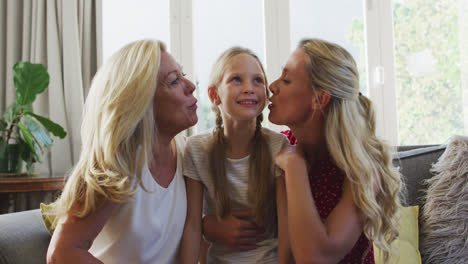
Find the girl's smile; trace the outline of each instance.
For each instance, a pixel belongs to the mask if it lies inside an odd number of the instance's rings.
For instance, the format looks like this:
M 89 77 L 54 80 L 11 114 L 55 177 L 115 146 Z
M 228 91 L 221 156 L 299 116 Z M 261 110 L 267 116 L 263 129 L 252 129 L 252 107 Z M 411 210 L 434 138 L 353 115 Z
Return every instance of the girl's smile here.
M 237 103 L 245 107 L 256 107 L 258 103 L 258 101 L 254 99 L 245 99 L 243 100 L 239 100 Z

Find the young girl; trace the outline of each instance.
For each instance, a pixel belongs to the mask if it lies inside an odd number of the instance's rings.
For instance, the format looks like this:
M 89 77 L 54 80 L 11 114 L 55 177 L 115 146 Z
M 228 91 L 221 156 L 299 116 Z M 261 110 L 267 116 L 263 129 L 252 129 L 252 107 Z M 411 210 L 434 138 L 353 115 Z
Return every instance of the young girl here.
M 370 100 L 359 92 L 358 70 L 352 57 L 347 51 L 335 44 L 316 39 L 307 39 L 302 41 L 289 58 L 280 78 L 270 85 L 270 89 L 272 93 L 269 118 L 270 122 L 289 126 L 292 131 L 287 132 L 290 142 L 298 145 L 286 147 L 275 159 L 277 165 L 286 174 L 277 181 L 285 184 L 287 196 L 287 213 L 289 237 L 293 254 L 298 263 L 374 263 L 371 240 L 388 255 L 390 245 L 398 235 L 396 227 L 396 214 L 400 206 L 399 193 L 401 183 L 399 174 L 392 164 L 389 148 L 376 137 L 374 111 Z
M 275 177 L 280 175 L 274 171 L 273 157 L 288 143 L 285 136 L 262 127 L 262 114 L 268 95 L 266 76 L 261 63 L 255 54 L 246 49 L 235 47 L 224 52 L 218 59 L 213 68 L 208 92 L 216 117 L 216 128 L 212 131 L 207 132 L 188 138 L 184 161 L 184 174 L 187 178 L 188 213 L 182 241 L 182 263 L 196 263 L 198 259 L 201 231 L 202 207 L 205 215 L 215 214 L 219 220 L 229 216 L 235 210 L 252 208 L 255 216 L 245 220 L 253 222 L 254 226 L 264 227 L 266 239 L 259 243 L 255 249 L 241 251 L 227 247 L 216 241 L 212 243 L 207 256 L 208 263 L 277 263 L 278 258 L 276 234 L 277 230 L 275 192 Z

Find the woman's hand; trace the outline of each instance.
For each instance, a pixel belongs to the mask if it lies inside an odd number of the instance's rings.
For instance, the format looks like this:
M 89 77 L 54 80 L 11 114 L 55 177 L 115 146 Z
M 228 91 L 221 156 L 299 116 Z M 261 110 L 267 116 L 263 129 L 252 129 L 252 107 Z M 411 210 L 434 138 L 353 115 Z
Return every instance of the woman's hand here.
M 303 166 L 307 164 L 305 157 L 304 151 L 303 151 L 301 146 L 299 145 L 289 145 L 284 148 L 276 155 L 275 159 L 275 163 L 276 165 L 283 173 L 293 166 Z
M 289 146 L 283 149 L 275 158 L 275 162 L 279 168 L 283 170 L 286 190 L 287 225 L 291 248 L 297 263 L 313 262 L 314 263 L 336 263 L 346 255 L 350 251 L 362 232 L 363 228 L 362 214 L 355 204 L 353 198 L 353 194 L 350 185 L 345 178 L 343 185 L 342 197 L 339 202 L 328 216 L 325 222 L 322 221 L 311 191 L 308 175 L 309 168 L 308 164 L 311 160 L 309 156 L 304 154 L 300 145 L 298 146 Z
M 257 243 L 262 241 L 266 238 L 263 235 L 264 229 L 258 226 L 254 222 L 247 220 L 252 218 L 253 214 L 252 210 L 233 210 L 231 214 L 219 221 L 215 215 L 208 215 L 203 218 L 203 232 L 205 237 L 210 240 L 215 241 L 229 248 L 242 251 L 251 250 L 257 248 Z

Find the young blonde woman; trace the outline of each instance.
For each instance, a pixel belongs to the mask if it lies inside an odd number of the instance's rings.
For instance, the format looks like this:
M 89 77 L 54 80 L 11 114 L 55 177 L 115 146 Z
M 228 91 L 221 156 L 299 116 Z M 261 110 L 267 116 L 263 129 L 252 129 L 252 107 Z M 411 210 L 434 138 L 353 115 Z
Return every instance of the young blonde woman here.
M 51 211 L 47 213 L 56 215 L 55 229 L 47 252 L 47 263 L 175 263 L 186 216 L 186 190 L 181 168 L 185 140 L 176 134 L 197 123 L 196 100 L 193 96 L 195 86 L 185 78 L 180 65 L 176 63 L 160 41 L 144 40 L 129 44 L 118 51 L 100 68 L 95 77 L 85 104 L 84 119 L 82 125 L 82 149 L 79 161 L 72 171 L 61 196 L 51 207 Z
M 247 246 L 243 248 L 232 248 L 217 240 L 213 241 L 207 255 L 207 263 L 278 263 L 276 206 L 275 199 L 275 176 L 279 176 L 279 172 L 275 172 L 273 158 L 282 148 L 288 144 L 285 136 L 262 127 L 262 112 L 266 104 L 268 94 L 266 77 L 262 65 L 257 56 L 247 49 L 234 47 L 221 54 L 213 68 L 208 92 L 216 117 L 216 129 L 188 138 L 184 163 L 184 174 L 187 178 L 188 212 L 182 243 L 182 263 L 198 263 L 201 233 L 202 211 L 206 215 L 216 215 L 217 221 L 223 221 L 238 210 L 251 210 L 254 214 L 246 213 L 238 222 L 248 228 L 247 232 L 260 233 L 266 238 L 254 246 Z M 228 228 L 223 231 L 227 233 L 233 232 Z M 245 243 L 252 244 L 252 240 Z
M 338 45 L 317 39 L 307 39 L 300 42 L 297 49 L 290 56 L 279 79 L 271 84 L 270 89 L 272 93 L 269 120 L 274 123 L 289 126 L 291 130 L 286 133 L 291 143 L 296 145 L 285 148 L 275 159 L 275 163 L 284 173 L 284 177 L 280 177 L 287 194 L 287 218 L 290 244 L 296 263 L 374 263 L 372 241 L 388 255 L 391 243 L 399 236 L 396 227 L 396 214 L 400 207 L 399 194 L 401 183 L 399 173 L 392 165 L 390 149 L 375 136 L 375 116 L 371 101 L 359 92 L 359 80 L 357 67 L 351 55 Z

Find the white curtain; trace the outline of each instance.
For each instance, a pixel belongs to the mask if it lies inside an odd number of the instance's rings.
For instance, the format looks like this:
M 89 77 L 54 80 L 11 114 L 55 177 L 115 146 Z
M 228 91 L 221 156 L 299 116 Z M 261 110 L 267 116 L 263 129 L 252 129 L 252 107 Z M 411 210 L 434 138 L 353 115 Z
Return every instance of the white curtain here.
M 51 151 L 44 155 L 42 164 L 36 163 L 36 170 L 41 172 L 59 176 L 70 170 L 79 157 L 80 149 L 80 127 L 83 104 L 92 78 L 96 71 L 102 57 L 101 44 L 101 0 L 0 0 L 0 29 L 1 33 L 0 46 L 0 114 L 3 114 L 9 104 L 15 100 L 15 89 L 13 84 L 12 67 L 18 61 L 30 61 L 34 63 L 42 63 L 47 67 L 50 75 L 50 83 L 48 89 L 38 97 L 33 105 L 34 111 L 49 118 L 63 126 L 68 133 L 66 138 L 62 140 L 55 138 Z

